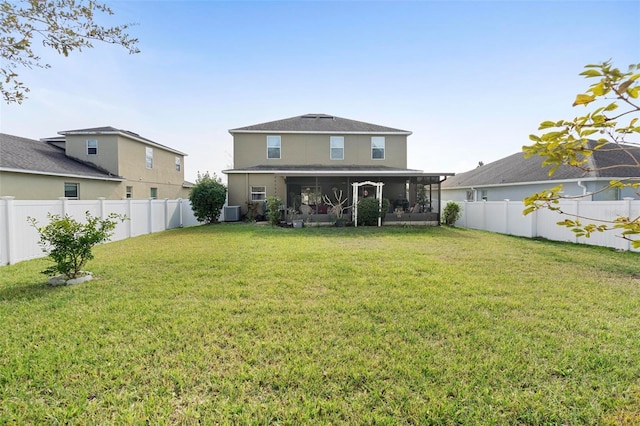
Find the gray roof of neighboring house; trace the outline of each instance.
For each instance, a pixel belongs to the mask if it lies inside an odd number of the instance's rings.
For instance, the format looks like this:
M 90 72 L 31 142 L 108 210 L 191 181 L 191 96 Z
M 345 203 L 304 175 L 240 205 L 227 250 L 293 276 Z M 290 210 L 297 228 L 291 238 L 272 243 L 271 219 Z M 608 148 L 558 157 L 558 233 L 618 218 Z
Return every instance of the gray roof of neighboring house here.
M 550 166 L 542 167 L 543 158 L 537 155 L 528 158 L 524 158 L 524 153 L 517 153 L 488 164 L 480 166 L 473 170 L 458 174 L 446 180 L 442 185 L 442 189 L 453 189 L 459 187 L 464 187 L 511 184 L 548 181 L 575 180 L 588 178 L 592 179 L 597 178 L 608 179 L 634 177 L 640 177 L 640 146 L 622 145 L 627 151 L 620 150 L 621 145 L 607 144 L 602 148 L 594 151 L 585 167 L 592 171 L 586 171 L 576 167 L 561 166 L 549 177 Z M 590 141 L 590 147 L 594 146 L 595 142 Z
M 426 173 L 421 170 L 398 168 L 376 165 L 344 165 L 340 166 L 318 165 L 260 165 L 245 168 L 222 170 L 224 174 L 241 173 L 269 173 L 285 175 L 305 175 L 310 176 L 335 175 L 378 175 L 389 176 L 442 176 L 453 175 L 453 173 Z
M 269 132 L 288 133 L 307 133 L 360 134 L 394 134 L 411 135 L 409 131 L 357 121 L 325 114 L 306 114 L 300 116 L 253 125 L 229 130 L 230 134 L 237 133 L 265 133 Z
M 0 170 L 9 171 L 53 175 L 85 177 L 94 179 L 123 180 L 123 178 L 111 174 L 86 163 L 67 157 L 64 150 L 48 143 L 6 134 L 0 133 Z
M 102 127 L 99 127 L 83 129 L 61 131 L 57 134 L 64 135 L 80 135 L 103 134 L 119 134 L 141 142 L 156 146 L 180 155 L 187 156 L 187 154 L 167 146 L 143 137 L 136 133 L 127 130 L 119 129 L 109 126 Z M 48 140 L 53 140 L 58 139 L 54 137 Z

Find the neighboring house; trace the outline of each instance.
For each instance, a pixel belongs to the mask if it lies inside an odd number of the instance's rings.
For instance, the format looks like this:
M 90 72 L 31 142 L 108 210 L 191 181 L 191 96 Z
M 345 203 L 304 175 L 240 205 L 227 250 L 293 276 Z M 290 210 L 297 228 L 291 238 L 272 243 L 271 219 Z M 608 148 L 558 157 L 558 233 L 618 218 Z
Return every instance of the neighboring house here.
M 392 213 L 385 220 L 413 220 L 439 223 L 440 199 L 440 184 L 444 177 L 453 173 L 425 173 L 421 170 L 407 169 L 407 138 L 412 132 L 323 114 L 308 114 L 301 116 L 228 130 L 234 139 L 234 168 L 222 171 L 228 176 L 228 205 L 240 206 L 243 214 L 247 213 L 249 205 L 259 204 L 263 213 L 263 203 L 267 196 L 279 196 L 288 212 L 296 212 L 306 219 L 322 222 L 332 220 L 330 206 L 324 201 L 324 195 L 335 201 L 334 188 L 348 199 L 344 206 L 353 205 L 355 182 L 358 197 L 375 196 L 377 187 L 363 182 L 384 183 L 382 197 L 390 200 Z
M 13 196 L 17 199 L 54 199 L 65 196 L 71 199 L 95 199 L 99 197 L 110 199 L 135 198 L 139 199 L 154 198 L 187 198 L 190 184 L 184 181 L 184 153 L 157 143 L 131 132 L 109 127 L 58 132 L 62 136 L 42 139 L 38 141 L 0 133 L 0 196 Z
M 537 155 L 525 159 L 524 153 L 517 153 L 488 164 L 479 166 L 473 170 L 455 175 L 442 184 L 442 200 L 463 201 L 483 201 L 521 200 L 526 197 L 561 184 L 563 185 L 563 195 L 572 196 L 593 194 L 581 199 L 597 201 L 618 200 L 628 197 L 639 199 L 636 188 L 607 188 L 611 180 L 627 180 L 627 182 L 640 182 L 640 146 L 625 146 L 626 151 L 619 150 L 617 145 L 611 144 L 594 151 L 585 167 L 594 171 L 586 171 L 576 167 L 560 166 L 553 175 L 549 176 L 550 166 L 542 167 L 543 158 Z M 595 142 L 590 142 L 592 148 Z

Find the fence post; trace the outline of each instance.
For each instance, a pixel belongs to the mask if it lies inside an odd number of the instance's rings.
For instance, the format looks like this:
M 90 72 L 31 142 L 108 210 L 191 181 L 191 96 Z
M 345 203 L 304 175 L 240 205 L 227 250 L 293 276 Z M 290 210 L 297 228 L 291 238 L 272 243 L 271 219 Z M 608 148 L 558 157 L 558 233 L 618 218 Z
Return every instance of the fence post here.
M 183 210 L 182 212 L 183 206 L 183 201 L 182 199 L 178 199 L 179 217 L 179 227 L 181 228 L 184 226 L 183 221 Z
M 148 232 L 150 235 L 153 231 L 153 210 L 152 212 L 153 204 L 153 198 L 149 198 L 148 201 Z
M 631 218 L 631 204 L 634 199 L 633 197 L 625 197 L 622 199 L 626 201 L 626 216 L 627 218 Z M 626 251 L 631 251 L 632 249 L 632 245 L 630 240 L 626 240 Z
M 485 230 L 487 229 L 486 208 L 487 200 L 482 200 L 482 227 L 481 229 Z
M 5 209 L 6 207 L 5 216 L 5 223 L 6 247 L 3 248 L 6 254 L 5 257 L 7 264 L 13 264 L 14 238 L 14 211 L 13 200 L 16 198 L 13 196 L 4 196 L 0 197 L 5 201 Z
M 581 200 L 577 199 L 574 201 L 576 202 L 575 211 L 575 215 L 576 219 L 579 219 L 580 211 L 580 201 Z M 579 242 L 579 238 L 576 233 L 575 236 L 575 243 L 577 243 Z
M 128 217 L 127 224 L 127 238 L 131 238 L 132 234 L 132 200 L 130 197 L 127 201 L 127 209 L 126 216 Z
M 105 197 L 98 197 L 99 202 L 100 206 L 100 214 L 101 220 L 104 220 L 105 218 Z
M 170 229 L 169 228 L 169 224 L 170 226 L 169 219 L 169 211 L 168 202 L 169 202 L 168 198 L 165 198 L 164 201 L 164 214 L 165 218 L 164 223 L 164 230 Z
M 509 199 L 504 199 L 504 201 L 505 209 L 504 207 L 505 213 L 504 211 L 505 217 L 505 234 L 509 235 L 510 234 L 509 229 Z
M 66 215 L 67 211 L 67 202 L 68 198 L 66 197 L 59 197 L 59 199 L 61 203 L 61 216 L 63 217 Z

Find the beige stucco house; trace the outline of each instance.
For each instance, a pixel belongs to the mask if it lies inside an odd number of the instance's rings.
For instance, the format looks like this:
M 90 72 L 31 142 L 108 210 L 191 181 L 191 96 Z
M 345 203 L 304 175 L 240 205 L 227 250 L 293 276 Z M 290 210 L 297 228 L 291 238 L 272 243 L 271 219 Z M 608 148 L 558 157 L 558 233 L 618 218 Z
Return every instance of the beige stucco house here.
M 415 221 L 439 223 L 440 200 L 440 184 L 450 173 L 429 173 L 407 168 L 407 138 L 412 132 L 404 130 L 323 114 L 308 114 L 300 116 L 229 130 L 233 138 L 235 168 L 223 171 L 228 177 L 229 206 L 240 206 L 242 214 L 246 214 L 253 203 L 264 203 L 266 197 L 273 195 L 282 199 L 287 212 L 295 211 L 304 219 L 322 221 L 331 220 L 331 209 L 324 196 L 334 199 L 334 188 L 348 198 L 345 206 L 353 205 L 354 193 L 358 197 L 375 196 L 377 188 L 374 184 L 382 183 L 382 196 L 391 202 L 386 221 Z
M 163 199 L 187 198 L 191 184 L 184 181 L 184 153 L 142 137 L 135 133 L 110 127 L 102 127 L 58 132 L 60 136 L 42 139 L 38 141 L 0 133 L 0 196 L 13 196 L 17 199 L 54 199 L 65 196 L 71 199 L 95 199 L 102 196 L 108 199 L 134 198 L 139 199 L 154 198 Z

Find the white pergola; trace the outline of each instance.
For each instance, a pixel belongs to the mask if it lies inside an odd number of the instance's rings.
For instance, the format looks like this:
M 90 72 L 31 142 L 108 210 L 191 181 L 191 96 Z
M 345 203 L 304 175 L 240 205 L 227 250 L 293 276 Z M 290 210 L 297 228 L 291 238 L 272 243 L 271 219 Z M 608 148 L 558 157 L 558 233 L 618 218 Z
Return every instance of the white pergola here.
M 378 201 L 380 211 L 382 208 L 382 188 L 385 184 L 382 182 L 378 182 L 366 181 L 364 182 L 352 182 L 353 192 L 353 216 L 354 224 L 357 228 L 358 206 L 358 188 L 365 185 L 370 186 L 376 186 L 376 198 Z M 382 220 L 380 216 L 378 218 L 378 225 L 380 228 Z

